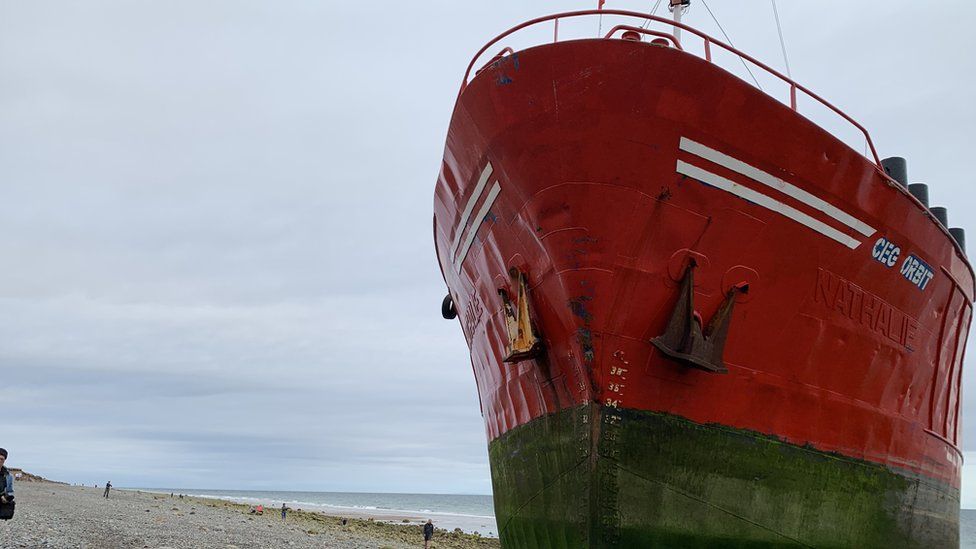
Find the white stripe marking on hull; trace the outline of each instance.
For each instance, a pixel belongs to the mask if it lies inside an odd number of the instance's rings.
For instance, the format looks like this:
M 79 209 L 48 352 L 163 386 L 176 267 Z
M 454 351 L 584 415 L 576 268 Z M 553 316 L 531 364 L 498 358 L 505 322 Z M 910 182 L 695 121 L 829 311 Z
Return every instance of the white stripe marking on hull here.
M 455 262 L 455 268 L 459 274 L 462 265 L 478 231 L 500 191 L 500 184 L 496 180 L 488 193 L 487 197 L 476 215 L 475 221 L 468 233 L 461 250 L 460 254 Z
M 467 203 L 456 228 L 454 239 L 451 250 L 451 257 L 454 257 L 461 242 L 461 238 L 470 216 L 478 200 L 482 194 L 486 184 L 492 173 L 493 167 L 489 161 L 484 169 Z
M 853 249 L 857 248 L 861 242 L 814 218 L 794 208 L 752 189 L 688 163 L 678 159 L 676 170 L 678 172 L 740 197 L 791 219 Z
M 874 228 L 819 198 L 783 180 L 730 156 L 682 136 L 678 148 L 722 166 L 779 191 L 823 213 L 866 236 L 870 236 L 876 232 Z

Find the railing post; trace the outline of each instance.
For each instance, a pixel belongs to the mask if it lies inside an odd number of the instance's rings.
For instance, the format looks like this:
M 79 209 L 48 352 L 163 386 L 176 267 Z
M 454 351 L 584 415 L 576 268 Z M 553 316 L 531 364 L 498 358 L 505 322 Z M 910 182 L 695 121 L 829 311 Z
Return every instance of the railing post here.
M 559 41 L 558 40 L 559 18 L 555 18 L 554 21 L 554 38 L 553 42 L 555 43 Z
M 705 57 L 708 62 L 712 62 L 710 46 L 710 42 L 707 38 L 705 39 L 704 40 L 704 49 Z
M 791 108 L 795 111 L 797 111 L 796 84 L 791 82 L 790 92 Z

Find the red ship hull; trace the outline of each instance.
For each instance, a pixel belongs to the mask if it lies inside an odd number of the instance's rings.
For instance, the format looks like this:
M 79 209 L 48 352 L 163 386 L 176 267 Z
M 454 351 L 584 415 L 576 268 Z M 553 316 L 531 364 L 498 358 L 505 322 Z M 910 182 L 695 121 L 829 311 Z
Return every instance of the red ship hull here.
M 505 57 L 481 72 L 463 91 L 455 108 L 435 197 L 435 238 L 439 260 L 469 345 L 490 444 L 496 503 L 503 544 L 519 546 L 626 546 L 633 543 L 765 543 L 851 545 L 879 541 L 904 545 L 958 544 L 960 367 L 972 312 L 973 274 L 963 254 L 925 208 L 861 155 L 786 106 L 711 63 L 677 49 L 624 40 L 581 40 L 540 46 Z M 777 484 L 808 474 L 825 475 L 777 493 L 761 482 L 727 484 L 737 474 L 716 464 L 747 453 L 758 442 L 798 451 L 864 468 L 837 475 L 892 475 L 898 487 L 876 482 L 878 510 L 866 519 L 847 509 L 825 509 L 856 488 L 858 499 L 873 489 L 845 481 L 833 487 L 829 475 L 792 461 L 767 463 Z M 687 367 L 650 342 L 668 329 L 690 264 L 694 264 L 694 307 L 706 326 L 735 286 L 749 290 L 734 294 L 722 359 L 727 374 Z M 518 294 L 510 270 L 524 273 L 533 322 L 545 347 L 537 357 L 506 364 L 510 339 L 499 289 Z M 775 505 L 821 506 L 820 513 L 870 523 L 871 532 L 848 527 L 780 524 L 794 509 L 755 510 L 756 499 L 740 510 L 723 486 Z M 674 503 L 668 513 L 644 509 L 639 495 L 625 497 L 621 474 L 690 497 L 698 512 Z M 549 490 L 583 502 L 553 515 L 530 504 Z M 758 527 L 744 530 L 722 519 L 705 525 L 673 516 L 714 512 L 713 506 Z M 647 471 L 695 462 L 695 469 L 651 479 Z M 681 433 L 646 446 L 663 423 Z M 581 475 L 565 493 L 551 487 L 572 471 Z M 628 461 L 627 454 L 662 452 L 653 463 Z M 694 443 L 701 455 L 671 459 Z M 894 535 L 878 524 L 892 519 Z M 520 487 L 529 478 L 539 486 Z

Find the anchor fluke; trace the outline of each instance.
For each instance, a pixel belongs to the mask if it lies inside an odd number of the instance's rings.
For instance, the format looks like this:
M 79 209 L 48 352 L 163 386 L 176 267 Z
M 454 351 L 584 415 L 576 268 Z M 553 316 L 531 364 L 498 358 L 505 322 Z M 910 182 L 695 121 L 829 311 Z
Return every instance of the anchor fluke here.
M 498 293 L 502 299 L 507 331 L 509 338 L 508 353 L 504 359 L 505 363 L 515 363 L 539 356 L 543 349 L 543 344 L 537 334 L 536 327 L 530 315 L 525 276 L 523 273 L 513 268 L 510 272 L 513 282 L 517 287 L 517 301 L 513 303 L 505 289 L 498 289 Z
M 702 327 L 701 317 L 694 308 L 694 270 L 696 263 L 692 259 L 683 276 L 677 302 L 663 334 L 650 340 L 666 356 L 686 365 L 713 373 L 727 373 L 722 357 L 736 295 L 748 291 L 748 283 L 740 283 L 731 287 L 727 293 L 725 299 L 706 327 Z

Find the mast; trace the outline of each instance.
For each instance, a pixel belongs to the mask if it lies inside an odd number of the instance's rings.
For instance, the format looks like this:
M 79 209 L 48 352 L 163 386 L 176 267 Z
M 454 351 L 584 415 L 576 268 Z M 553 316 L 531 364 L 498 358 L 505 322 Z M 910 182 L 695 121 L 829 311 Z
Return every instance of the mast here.
M 673 15 L 673 19 L 676 23 L 680 23 L 683 12 L 690 6 L 690 0 L 669 0 L 669 9 Z M 678 27 L 674 27 L 674 37 L 680 44 L 681 29 Z

